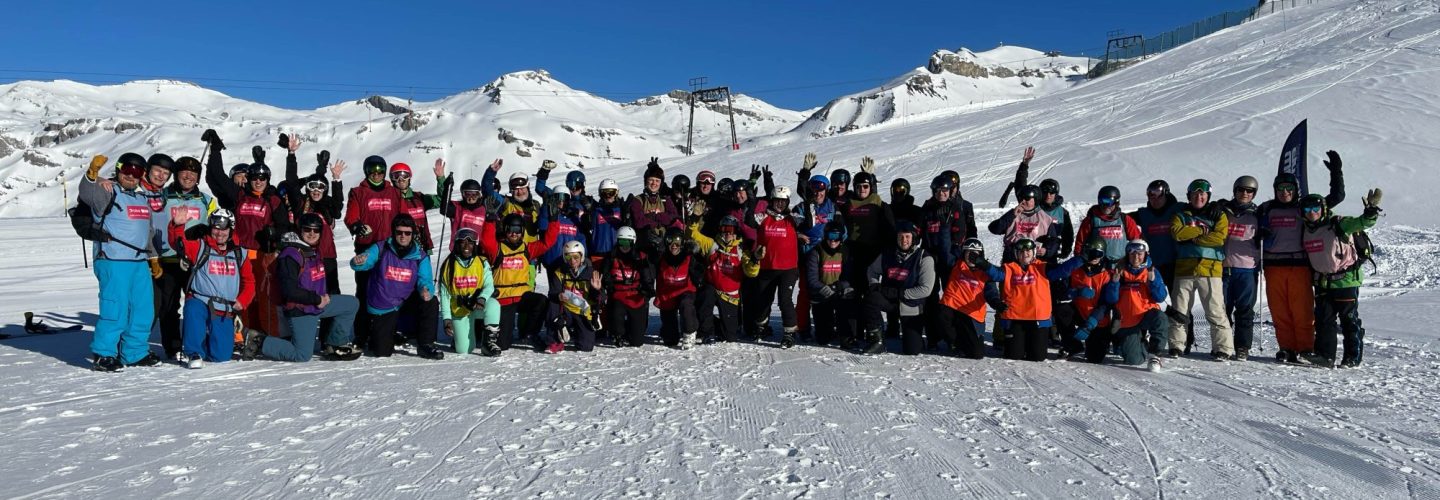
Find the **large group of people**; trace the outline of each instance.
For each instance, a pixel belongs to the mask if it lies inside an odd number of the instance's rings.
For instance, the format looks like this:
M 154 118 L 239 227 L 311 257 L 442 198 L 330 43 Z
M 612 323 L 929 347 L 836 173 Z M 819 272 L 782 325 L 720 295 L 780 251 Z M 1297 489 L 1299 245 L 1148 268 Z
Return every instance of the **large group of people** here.
M 1124 213 L 1119 188 L 1105 185 L 1081 217 L 1072 218 L 1055 179 L 1029 184 L 1028 166 L 1036 151 L 1027 147 L 1011 187 L 1018 204 L 987 225 L 1004 243 L 993 263 L 978 235 L 974 206 L 961 195 L 959 173 L 946 170 L 929 181 L 929 198 L 917 205 L 907 178 L 890 181 L 888 202 L 881 197 L 875 161 L 864 157 L 857 171 L 818 172 L 815 154 L 805 155 L 794 186 L 777 183 L 769 166 L 752 166 L 745 178 L 720 178 L 712 171 L 669 177 L 652 157 L 638 193 L 623 196 L 616 180 L 604 178 L 592 196 L 583 171 L 567 172 L 563 188 L 546 185 L 556 164 L 546 159 L 535 173 L 513 172 L 502 187 L 498 159 L 479 178 L 456 183 L 443 160 L 434 161 L 437 194 L 417 192 L 411 166 L 371 155 L 362 162 L 363 181 L 346 191 L 339 180 L 346 164 L 321 151 L 312 174 L 299 176 L 297 137 L 279 136 L 286 154 L 284 179 L 274 184 L 263 146 L 254 146 L 251 162 L 225 167 L 225 143 L 212 129 L 201 135 L 209 158 L 121 155 L 110 177 L 100 177 L 110 159 L 94 157 L 79 192 L 101 232 L 94 247 L 100 313 L 91 347 L 95 371 L 113 371 L 171 360 L 193 368 L 236 358 L 298 361 L 390 356 L 406 343 L 421 358 L 442 359 L 446 352 L 499 356 L 522 341 L 543 352 L 591 351 L 603 341 L 617 347 L 643 346 L 652 333 L 651 308 L 659 314 L 659 342 L 682 350 L 706 343 L 773 340 L 772 311 L 779 307 L 781 349 L 803 342 L 873 354 L 887 352 L 886 337 L 898 337 L 899 353 L 950 352 L 965 358 L 1120 360 L 1128 365 L 1188 354 L 1195 342 L 1192 309 L 1198 304 L 1209 326 L 1211 358 L 1246 361 L 1253 346 L 1261 279 L 1274 318 L 1279 362 L 1336 366 L 1336 331 L 1344 337 L 1342 368 L 1361 364 L 1364 332 L 1356 309 L 1363 256 L 1355 237 L 1378 221 L 1381 192 L 1367 192 L 1362 216 L 1345 218 L 1330 211 L 1345 198 L 1340 156 L 1328 152 L 1329 194 L 1305 194 L 1298 178 L 1284 173 L 1273 180 L 1274 199 L 1256 205 L 1260 185 L 1252 175 L 1235 179 L 1230 200 L 1212 200 L 1212 184 L 1203 178 L 1189 182 L 1180 202 L 1165 180 L 1151 182 L 1142 208 Z M 341 295 L 335 232 L 343 227 L 352 236 L 355 295 Z M 149 350 L 151 330 L 159 330 L 163 357 Z M 447 228 L 432 232 L 427 216 L 436 210 Z

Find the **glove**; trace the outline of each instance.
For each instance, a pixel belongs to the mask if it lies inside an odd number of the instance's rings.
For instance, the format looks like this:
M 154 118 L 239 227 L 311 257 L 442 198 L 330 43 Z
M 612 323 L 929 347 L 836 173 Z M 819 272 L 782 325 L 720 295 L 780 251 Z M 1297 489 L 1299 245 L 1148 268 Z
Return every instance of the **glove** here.
M 853 299 L 856 294 L 855 289 L 847 284 L 846 285 L 840 286 L 837 289 L 841 299 Z
M 156 258 L 149 258 L 148 262 L 152 279 L 159 279 L 163 274 L 163 270 L 161 267 L 158 257 Z
M 876 169 L 873 158 L 866 156 L 862 158 L 860 164 L 860 168 L 863 172 L 873 174 L 875 173 Z
M 817 164 L 817 158 L 815 152 L 809 152 L 804 156 L 803 163 L 803 169 L 807 171 L 812 171 Z
M 706 204 L 704 200 L 699 200 L 692 204 L 689 211 L 690 215 L 697 217 L 703 217 L 707 210 Z
M 1095 291 L 1092 287 L 1087 286 L 1077 290 L 1077 295 L 1084 299 L 1093 299 L 1095 295 Z
M 351 228 L 353 234 L 357 237 L 363 237 L 372 234 L 373 230 L 367 225 L 362 223 L 358 223 Z
M 453 320 L 449 319 L 445 319 L 443 328 L 446 334 L 454 338 L 454 331 Z
M 288 135 L 282 132 L 279 136 L 278 143 L 281 148 L 288 150 L 290 144 L 290 140 Z
M 1076 330 L 1073 336 L 1075 340 L 1080 341 L 1085 341 L 1088 337 L 1090 333 L 1090 328 L 1082 328 L 1077 330 Z
M 762 169 L 762 173 L 763 177 L 767 182 L 769 184 L 773 184 L 773 173 L 769 168 L 767 163 Z
M 1002 301 L 1001 301 L 990 304 L 996 315 L 1002 314 L 1004 312 L 1008 309 L 1008 304 Z
M 254 159 L 254 163 L 263 164 L 266 153 L 262 146 L 257 145 L 252 148 L 252 156 Z
M 471 294 L 463 295 L 456 298 L 457 303 L 464 308 L 472 311 L 477 309 L 478 299 L 475 295 Z
M 101 168 L 103 168 L 108 162 L 108 158 L 104 155 L 96 155 L 92 158 L 87 171 L 86 178 L 94 182 L 98 178 L 98 174 Z
M 1367 209 L 1372 207 L 1378 209 L 1383 197 L 1383 191 L 1379 188 L 1375 188 L 1368 191 L 1366 195 L 1362 200 L 1363 204 Z
M 316 155 L 318 167 L 319 169 L 323 169 L 329 165 L 330 157 L 330 152 L 327 150 L 323 150 Z
M 212 129 L 207 129 L 202 135 L 201 140 L 208 143 L 212 149 L 217 151 L 226 149 L 221 139 L 219 138 L 217 133 Z
M 1325 167 L 1332 172 L 1340 171 L 1342 167 L 1342 161 L 1340 155 L 1335 151 L 1331 150 L 1326 152 L 1327 160 L 1322 161 Z
M 821 298 L 825 299 L 829 299 L 836 295 L 835 285 L 830 285 L 817 289 L 817 293 Z
M 552 170 L 556 168 L 557 164 L 552 160 L 547 160 L 542 161 L 541 168 L 546 171 Z

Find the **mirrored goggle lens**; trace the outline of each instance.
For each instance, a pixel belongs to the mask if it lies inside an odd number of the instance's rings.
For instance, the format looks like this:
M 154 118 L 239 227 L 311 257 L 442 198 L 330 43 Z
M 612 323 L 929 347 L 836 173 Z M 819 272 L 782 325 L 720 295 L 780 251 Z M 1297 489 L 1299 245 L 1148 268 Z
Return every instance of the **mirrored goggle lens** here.
M 1116 204 L 1119 201 L 1113 197 L 1104 197 L 1099 199 L 1099 202 L 1101 205 L 1108 206 Z
M 1031 250 L 1035 248 L 1035 243 L 1030 240 L 1023 240 L 1015 244 L 1015 247 L 1019 250 Z
M 844 235 L 843 233 L 836 231 L 827 232 L 825 236 L 827 240 L 834 241 L 839 241 L 843 239 Z
M 506 234 L 521 234 L 525 232 L 523 226 L 508 226 L 505 228 Z
M 209 220 L 209 226 L 213 229 L 231 229 L 233 226 L 233 222 L 228 218 L 215 217 Z
M 1322 211 L 1322 207 L 1318 206 L 1307 206 L 1302 209 L 1307 213 L 1317 213 Z
M 314 190 L 325 191 L 328 187 L 325 182 L 318 181 L 314 181 L 306 184 L 308 189 L 314 191 Z
M 408 179 L 411 178 L 411 174 L 403 171 L 395 172 L 390 174 L 390 178 L 396 180 Z
M 611 197 L 618 196 L 618 190 L 614 189 L 602 189 L 599 193 L 603 196 Z
M 479 190 L 462 190 L 462 196 L 469 197 L 478 197 L 483 193 Z
M 1147 250 L 1145 245 L 1137 244 L 1128 244 L 1126 247 L 1126 253 L 1129 254 L 1141 253 L 1145 253 Z

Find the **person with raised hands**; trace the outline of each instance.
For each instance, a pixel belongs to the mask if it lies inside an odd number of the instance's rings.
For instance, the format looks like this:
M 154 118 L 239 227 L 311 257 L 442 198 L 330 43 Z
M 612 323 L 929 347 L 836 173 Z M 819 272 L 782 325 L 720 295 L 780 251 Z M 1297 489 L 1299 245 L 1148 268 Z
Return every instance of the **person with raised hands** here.
M 94 273 L 99 283 L 99 315 L 90 346 L 94 371 L 117 372 L 128 366 L 154 366 L 161 361 L 149 349 L 148 341 L 154 322 L 153 282 L 162 272 L 152 236 L 157 229 L 153 215 L 156 208 L 163 207 L 163 198 L 142 186 L 148 167 L 144 158 L 132 152 L 121 156 L 112 179 L 100 179 L 99 173 L 110 161 L 102 154 L 93 158 L 79 188 L 79 199 L 91 208 L 91 215 L 103 234 L 93 247 Z
M 182 351 L 177 359 L 191 369 L 200 369 L 205 362 L 225 362 L 230 360 L 236 349 L 234 338 L 236 316 L 249 307 L 257 291 L 248 253 L 233 240 L 236 217 L 227 210 L 219 209 L 209 216 L 206 224 L 187 228 L 191 213 L 184 207 L 177 206 L 170 209 L 171 221 L 168 232 L 172 246 L 182 251 L 185 264 L 191 271 L 185 286 L 184 326 Z M 241 348 L 241 359 L 253 359 L 255 352 Z M 259 330 L 249 330 L 254 333 L 248 341 L 255 342 L 264 334 Z

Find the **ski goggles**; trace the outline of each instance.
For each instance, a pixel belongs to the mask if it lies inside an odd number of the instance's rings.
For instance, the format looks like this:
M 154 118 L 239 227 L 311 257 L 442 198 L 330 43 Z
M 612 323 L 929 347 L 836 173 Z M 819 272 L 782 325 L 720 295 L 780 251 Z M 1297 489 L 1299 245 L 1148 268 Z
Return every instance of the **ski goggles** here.
M 143 178 L 145 174 L 145 168 L 139 165 L 127 163 L 121 165 L 119 169 L 120 174 L 138 179 Z
M 844 233 L 839 231 L 830 231 L 825 233 L 825 239 L 828 241 L 840 241 L 844 239 Z
M 397 180 L 410 179 L 412 175 L 408 172 L 400 171 L 390 173 L 390 178 L 393 180 Z
M 1188 194 L 1201 193 L 1209 193 L 1211 189 L 1211 185 L 1208 181 L 1200 180 L 1196 180 L 1190 184 L 1187 190 Z
M 507 235 L 514 234 L 523 234 L 525 231 L 525 227 L 516 225 L 513 225 L 505 227 L 505 232 Z
M 666 244 L 669 246 L 679 246 L 683 245 L 684 238 L 679 236 L 673 236 L 665 239 Z
M 1319 213 L 1323 211 L 1323 207 L 1319 206 L 1306 206 L 1301 209 L 1306 213 Z
M 711 176 L 702 176 L 698 179 L 697 183 L 701 185 L 710 184 L 712 185 L 716 183 L 715 177 Z
M 1147 190 L 1147 195 L 1150 197 L 1159 197 L 1164 196 L 1167 192 L 1167 190 L 1163 188 L 1156 188 Z
M 828 189 L 828 185 L 826 183 L 817 181 L 812 181 L 808 184 L 812 191 L 822 192 Z
M 1058 194 L 1058 187 L 1045 186 L 1040 189 L 1042 194 Z
M 1106 207 L 1111 206 L 1117 204 L 1119 200 L 1117 198 L 1108 196 L 1106 197 L 1102 197 L 1098 199 L 1099 204 Z
M 909 188 L 905 186 L 901 185 L 891 187 L 891 193 L 894 194 L 903 195 L 908 194 Z
M 1090 261 L 1101 259 L 1105 257 L 1105 250 L 1102 248 L 1087 248 L 1084 252 L 1084 256 L 1085 260 Z
M 474 244 L 478 243 L 478 234 L 472 229 L 468 228 L 464 228 L 456 232 L 455 236 L 455 240 L 457 243 L 463 241 L 468 241 Z
M 366 171 L 367 175 L 384 174 L 386 170 L 386 166 L 382 164 L 373 164 L 368 167 Z
M 615 189 L 601 189 L 599 192 L 602 197 L 618 197 L 619 190 Z
M 623 249 L 627 249 L 631 248 L 634 244 L 634 240 L 628 239 L 619 239 L 616 243 L 617 246 Z
M 1147 245 L 1139 243 L 1131 243 L 1126 245 L 1126 254 L 1147 253 L 1148 249 Z
M 306 183 L 306 188 L 311 191 L 316 191 L 325 192 L 328 187 L 328 183 L 321 181 L 316 180 Z
M 1024 250 L 1033 250 L 1037 247 L 1034 241 L 1029 239 L 1022 239 L 1012 244 L 1012 248 L 1017 251 Z
M 723 225 L 719 227 L 719 232 L 723 234 L 734 234 L 737 230 L 736 226 L 730 225 Z
M 211 229 L 220 229 L 225 230 L 232 229 L 234 225 L 234 220 L 228 217 L 215 217 L 213 216 L 209 218 L 208 224 Z
M 477 197 L 481 196 L 482 192 L 481 190 L 475 190 L 462 190 L 461 192 L 463 197 Z

